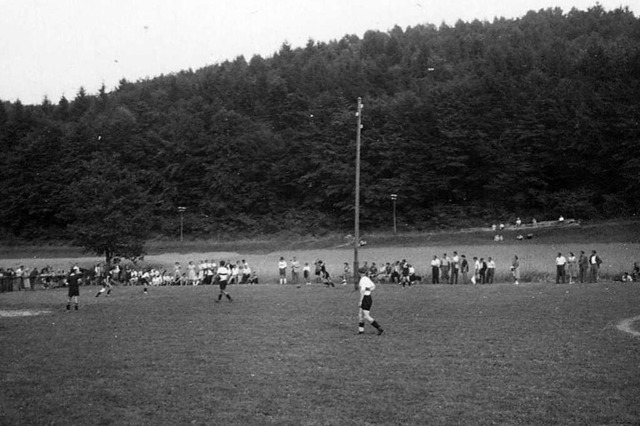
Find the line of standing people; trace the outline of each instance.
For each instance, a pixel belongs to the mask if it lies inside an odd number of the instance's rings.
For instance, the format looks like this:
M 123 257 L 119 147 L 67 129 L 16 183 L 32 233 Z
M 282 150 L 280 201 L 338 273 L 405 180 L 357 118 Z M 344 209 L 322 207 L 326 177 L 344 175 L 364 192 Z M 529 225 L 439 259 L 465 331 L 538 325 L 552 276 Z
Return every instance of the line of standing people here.
M 465 254 L 459 255 L 455 250 L 451 258 L 445 252 L 441 259 L 435 254 L 431 262 L 432 274 L 432 284 L 457 284 L 461 281 L 462 284 L 489 284 L 494 283 L 496 263 L 490 256 L 486 261 L 482 258 L 473 257 L 472 263 L 469 262 Z

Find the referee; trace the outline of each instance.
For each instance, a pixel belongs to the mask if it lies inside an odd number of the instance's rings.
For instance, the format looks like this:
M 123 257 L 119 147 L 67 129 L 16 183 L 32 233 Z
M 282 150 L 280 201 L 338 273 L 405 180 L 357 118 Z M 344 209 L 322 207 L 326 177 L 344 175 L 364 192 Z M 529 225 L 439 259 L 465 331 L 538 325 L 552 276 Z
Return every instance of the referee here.
M 377 334 L 381 335 L 384 331 L 375 319 L 371 317 L 370 312 L 372 304 L 372 299 L 371 292 L 375 289 L 375 285 L 368 275 L 370 273 L 365 269 L 363 268 L 359 270 L 361 277 L 359 283 L 360 298 L 358 303 L 359 309 L 359 315 L 358 334 L 364 334 L 365 319 L 371 323 L 371 325 L 377 329 Z

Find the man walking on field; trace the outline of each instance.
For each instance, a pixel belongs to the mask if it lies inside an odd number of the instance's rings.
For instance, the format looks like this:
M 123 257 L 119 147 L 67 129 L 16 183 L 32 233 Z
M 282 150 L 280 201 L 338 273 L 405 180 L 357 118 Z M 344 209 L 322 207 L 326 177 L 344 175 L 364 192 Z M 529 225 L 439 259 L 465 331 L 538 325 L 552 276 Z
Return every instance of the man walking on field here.
M 217 274 L 219 286 L 219 292 L 218 297 L 214 302 L 219 303 L 223 295 L 231 302 L 234 300 L 231 297 L 226 291 L 226 289 L 230 275 L 230 271 L 226 265 L 224 260 L 221 260 L 219 266 L 217 270 Z
M 368 275 L 369 272 L 365 269 L 360 269 L 361 277 L 359 283 L 360 298 L 358 303 L 359 311 L 359 315 L 358 334 L 364 334 L 365 319 L 372 324 L 371 325 L 377 329 L 377 334 L 381 335 L 384 331 L 374 318 L 369 314 L 372 306 L 372 299 L 371 294 L 375 288 L 375 285 Z

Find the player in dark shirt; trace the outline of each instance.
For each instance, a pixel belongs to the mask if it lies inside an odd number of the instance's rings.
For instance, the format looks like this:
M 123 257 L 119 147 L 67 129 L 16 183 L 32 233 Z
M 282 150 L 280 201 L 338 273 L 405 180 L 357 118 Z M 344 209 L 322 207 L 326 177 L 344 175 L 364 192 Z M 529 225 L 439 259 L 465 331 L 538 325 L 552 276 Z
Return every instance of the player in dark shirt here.
M 67 278 L 68 292 L 68 298 L 66 308 L 67 312 L 69 312 L 71 308 L 71 304 L 72 298 L 74 301 L 74 307 L 77 312 L 78 308 L 79 288 L 82 282 L 82 275 L 78 267 L 73 267 L 69 274 Z

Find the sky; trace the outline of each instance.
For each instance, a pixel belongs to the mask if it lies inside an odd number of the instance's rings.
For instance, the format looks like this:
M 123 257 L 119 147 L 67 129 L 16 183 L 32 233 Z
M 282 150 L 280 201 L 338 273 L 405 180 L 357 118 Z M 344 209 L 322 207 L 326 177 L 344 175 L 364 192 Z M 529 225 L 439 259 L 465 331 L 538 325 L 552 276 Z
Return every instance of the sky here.
M 95 94 L 103 84 L 111 92 L 122 78 L 131 81 L 179 72 L 190 68 L 195 70 L 243 55 L 248 61 L 254 54 L 270 58 L 286 41 L 294 48 L 304 46 L 309 39 L 326 42 L 338 40 L 348 33 L 361 37 L 368 30 L 388 31 L 396 25 L 404 28 L 421 24 L 452 25 L 459 20 L 469 22 L 475 19 L 490 21 L 497 17 L 515 18 L 524 16 L 527 11 L 559 7 L 567 14 L 573 7 L 583 11 L 596 5 L 594 0 L 287 0 L 0 0 L 0 100 L 15 102 L 18 98 L 24 104 L 40 104 L 45 97 L 56 104 L 63 95 L 72 100 L 82 86 L 88 94 Z M 599 0 L 606 10 L 627 6 L 637 17 L 640 4 L 637 0 Z

